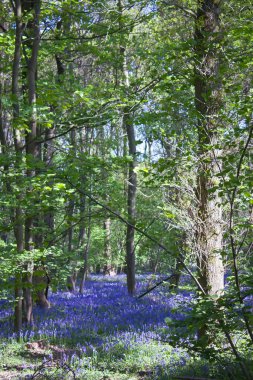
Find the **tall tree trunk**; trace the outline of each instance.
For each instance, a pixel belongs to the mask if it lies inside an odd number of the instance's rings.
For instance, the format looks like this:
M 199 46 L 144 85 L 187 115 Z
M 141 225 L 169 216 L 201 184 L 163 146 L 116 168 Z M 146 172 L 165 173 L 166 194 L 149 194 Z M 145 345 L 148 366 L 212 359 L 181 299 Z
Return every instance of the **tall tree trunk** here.
M 80 201 L 81 205 L 80 212 L 81 216 L 84 220 L 82 222 L 80 226 L 79 237 L 79 246 L 84 246 L 83 257 L 83 266 L 81 269 L 81 279 L 79 289 L 79 293 L 83 295 L 85 281 L 86 281 L 88 273 L 88 259 L 90 246 L 91 236 L 91 205 L 90 201 L 86 197 L 84 193 L 82 193 Z M 85 129 L 81 133 L 80 140 L 81 152 L 90 155 L 91 153 L 91 149 L 93 137 L 89 127 L 85 127 Z M 83 174 L 81 178 L 81 183 L 85 192 L 86 186 L 90 183 L 90 187 L 89 191 L 91 192 L 91 183 L 92 179 L 90 174 L 89 182 L 86 174 Z M 88 219 L 84 218 L 88 216 Z
M 218 126 L 220 121 L 218 116 L 221 108 L 221 90 L 220 57 L 219 48 L 221 41 L 222 34 L 221 34 L 219 17 L 220 11 L 220 0 L 198 0 L 197 14 L 195 28 L 195 103 L 198 114 L 199 162 L 197 182 L 198 213 L 197 236 L 198 262 L 200 277 L 200 281 L 206 293 L 210 295 L 218 295 L 222 293 L 224 286 L 224 268 L 221 256 L 222 244 L 222 210 L 220 206 L 220 200 L 217 190 L 210 195 L 210 189 L 212 189 L 217 178 L 216 176 L 220 169 L 220 164 L 218 156 L 219 152 L 216 147 L 218 143 Z
M 45 309 L 50 308 L 50 303 L 48 300 L 48 295 L 50 280 L 50 278 L 46 268 L 46 264 L 43 258 L 41 264 L 35 266 L 32 281 L 34 286 L 35 294 L 35 298 L 36 304 Z M 52 140 L 55 134 L 55 127 L 45 129 L 45 139 L 46 141 L 43 147 L 43 150 L 38 151 L 38 159 L 42 161 L 42 154 L 43 156 L 43 161 L 47 168 L 52 167 L 52 160 L 54 152 L 54 149 Z M 40 226 L 41 222 L 47 229 L 47 236 L 53 231 L 54 227 L 54 214 L 51 210 L 44 213 L 42 211 L 42 215 L 36 215 L 34 219 L 34 224 L 35 228 Z M 44 237 L 40 231 L 35 234 L 34 239 L 35 247 L 40 249 L 43 245 L 44 241 Z M 38 136 L 40 133 L 38 130 Z
M 135 234 L 136 212 L 136 200 L 137 180 L 137 176 L 135 171 L 136 163 L 136 148 L 135 131 L 133 123 L 133 117 L 129 108 L 126 106 L 123 111 L 123 117 L 122 122 L 123 130 L 127 132 L 128 146 L 128 152 L 131 157 L 131 160 L 128 165 L 128 175 L 127 198 L 127 205 L 128 221 L 129 223 L 127 227 L 126 238 L 126 253 L 127 275 L 127 282 L 128 292 L 130 295 L 134 295 L 136 290 L 135 267 L 135 253 L 134 240 Z M 130 87 L 126 56 L 126 45 L 122 37 L 120 51 L 121 66 L 123 77 L 123 83 L 127 94 Z M 122 18 L 123 12 L 123 8 L 121 0 L 118 0 L 117 4 L 119 15 L 119 26 L 120 28 L 124 27 Z
M 32 22 L 29 22 L 28 29 L 32 36 L 31 55 L 28 61 L 27 70 L 28 101 L 30 109 L 29 126 L 29 131 L 26 135 L 26 154 L 34 159 L 38 158 L 39 154 L 38 146 L 36 142 L 37 134 L 37 122 L 36 99 L 36 84 L 37 64 L 40 41 L 40 28 L 39 24 L 40 6 L 40 0 L 34 0 L 32 6 L 34 14 Z M 34 265 L 32 257 L 30 261 L 27 265 L 25 283 L 25 318 L 27 323 L 30 324 L 33 322 L 32 307 L 32 287 L 33 269 Z M 34 221 L 33 210 L 26 213 L 25 228 L 25 249 L 30 252 L 33 252 L 35 243 L 33 231 Z M 35 168 L 27 168 L 27 178 L 33 179 L 35 173 Z
M 72 219 L 74 211 L 74 207 L 75 205 L 73 200 L 70 200 L 69 203 L 67 213 L 68 213 L 68 217 L 70 221 L 70 227 L 68 228 L 68 232 L 67 236 L 68 240 L 68 254 L 71 255 L 72 255 L 73 245 L 73 230 Z M 70 292 L 74 292 L 76 288 L 77 272 L 75 268 L 73 268 L 72 273 L 68 276 L 67 281 L 67 285 L 68 289 Z M 69 259 L 70 261 L 72 260 L 70 259 Z
M 16 167 L 18 168 L 21 154 L 22 140 L 19 130 L 14 127 L 19 116 L 19 80 L 20 66 L 22 42 L 22 37 L 24 26 L 22 22 L 22 9 L 20 0 L 15 0 L 15 20 L 16 25 L 15 46 L 12 70 L 12 85 L 13 107 L 13 131 L 16 156 Z M 22 328 L 22 297 L 23 293 L 22 288 L 22 273 L 16 273 L 15 284 L 15 300 L 14 323 L 14 329 L 18 334 Z M 16 206 L 14 214 L 14 234 L 16 242 L 17 252 L 21 253 L 24 249 L 24 242 L 23 219 L 23 212 L 20 206 Z M 19 204 L 21 199 L 21 195 L 18 195 L 17 204 Z
M 74 212 L 75 207 L 75 203 L 73 199 L 70 199 L 68 206 L 67 213 L 69 219 L 69 223 L 70 225 L 68 229 L 68 235 L 67 233 L 68 243 L 68 252 L 71 256 L 72 255 L 73 247 L 73 234 L 74 230 L 72 220 Z M 76 268 L 73 268 L 72 273 L 68 276 L 67 281 L 67 287 L 70 292 L 74 292 L 76 289 L 77 272 Z M 70 134 L 72 149 L 71 149 L 73 156 L 76 156 L 76 135 L 75 130 L 72 130 Z M 71 263 L 71 258 L 70 261 Z
M 127 282 L 128 292 L 130 295 L 134 295 L 136 290 L 135 267 L 135 246 L 134 242 L 135 234 L 136 212 L 136 204 L 137 182 L 137 175 L 135 171 L 136 165 L 136 146 L 135 131 L 132 116 L 128 107 L 124 108 L 123 122 L 123 126 L 127 132 L 128 144 L 128 150 L 131 160 L 128 165 L 128 175 L 127 198 L 127 205 L 128 221 L 126 237 L 126 252 L 127 274 Z M 128 72 L 126 59 L 125 48 L 121 47 L 121 52 L 123 60 L 123 72 L 126 90 L 129 88 L 129 76 Z
M 103 223 L 104 237 L 104 259 L 105 261 L 103 269 L 103 274 L 105 275 L 109 275 L 113 272 L 112 263 L 111 236 L 111 221 L 110 217 L 106 215 L 105 219 Z M 105 146 L 106 142 L 106 136 L 104 128 L 104 126 L 101 130 L 100 139 L 101 137 L 101 155 L 103 160 L 106 160 L 106 150 Z M 101 172 L 102 181 L 103 181 L 105 189 L 106 189 L 108 184 L 108 180 L 107 173 L 104 167 L 102 167 Z M 106 190 L 104 197 L 104 201 L 108 203 L 109 197 L 107 191 Z
M 37 289 L 35 298 L 38 305 L 44 309 L 50 308 L 50 303 L 48 300 L 48 294 L 50 281 L 51 281 L 45 265 L 47 264 L 43 261 L 42 264 L 35 268 L 33 278 L 33 283 Z M 54 152 L 55 152 L 54 143 L 53 141 L 55 136 L 55 124 L 51 127 L 45 129 L 45 141 L 43 149 L 40 153 L 40 159 L 43 159 L 44 164 L 48 168 L 52 167 Z M 44 224 L 47 229 L 49 235 L 53 232 L 55 223 L 54 218 L 54 210 L 48 210 L 43 214 Z M 60 84 L 62 80 L 62 74 L 64 74 L 64 69 L 60 59 L 56 55 L 57 73 L 57 80 Z M 37 245 L 42 246 L 43 242 L 43 236 L 40 236 L 40 239 L 37 239 Z M 52 186 L 52 181 L 48 183 Z M 54 107 L 51 106 L 52 112 Z M 58 22 L 57 27 L 58 28 Z
M 46 141 L 44 145 L 43 154 L 43 160 L 47 168 L 49 168 L 52 166 L 52 162 L 55 149 L 54 150 L 53 139 L 55 135 L 55 128 L 54 126 L 46 129 L 45 133 L 45 137 Z M 47 211 L 44 215 L 44 222 L 50 233 L 54 230 L 54 212 L 52 211 Z
M 136 202 L 137 180 L 137 176 L 135 171 L 136 163 L 136 150 L 135 133 L 133 124 L 127 109 L 125 110 L 124 117 L 124 124 L 127 131 L 128 140 L 129 154 L 132 159 L 129 163 L 128 170 L 128 186 L 127 201 L 128 223 L 126 237 L 126 250 L 127 272 L 127 285 L 129 294 L 134 295 L 135 293 L 136 282 L 135 277 L 135 249 L 134 240 L 135 234 L 136 212 Z
M 79 289 L 79 293 L 83 295 L 84 285 L 87 277 L 88 271 L 88 256 L 90 244 L 91 228 L 91 209 L 90 204 L 87 200 L 85 194 L 85 190 L 87 185 L 87 175 L 83 173 L 81 176 L 81 185 L 84 191 L 84 193 L 80 194 L 80 216 L 81 220 L 79 232 L 79 241 L 78 246 L 83 248 L 83 256 L 82 254 L 83 261 L 83 265 L 80 270 L 81 279 Z M 80 131 L 80 139 L 79 144 L 81 153 L 84 154 L 84 152 L 90 156 L 90 148 L 91 144 L 89 144 L 89 138 L 90 132 L 88 127 L 84 127 L 84 129 Z

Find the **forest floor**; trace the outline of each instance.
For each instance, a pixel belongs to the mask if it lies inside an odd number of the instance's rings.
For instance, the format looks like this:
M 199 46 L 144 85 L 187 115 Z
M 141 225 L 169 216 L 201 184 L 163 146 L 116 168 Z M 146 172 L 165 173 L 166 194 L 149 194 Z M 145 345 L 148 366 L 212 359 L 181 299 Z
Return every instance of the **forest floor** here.
M 0 314 L 0 379 L 53 379 L 118 380 L 171 379 L 184 374 L 194 377 L 206 375 L 205 365 L 200 361 L 193 360 L 183 349 L 173 347 L 168 343 L 169 329 L 165 321 L 171 318 L 183 318 L 182 311 L 188 308 L 192 293 L 187 285 L 183 286 L 175 293 L 171 293 L 166 283 L 140 299 L 127 296 L 125 276 L 106 277 L 100 276 L 92 276 L 86 283 L 83 295 L 66 292 L 57 292 L 50 295 L 51 308 L 47 312 L 35 307 L 34 314 L 34 328 L 23 330 L 21 342 L 17 344 L 13 331 L 12 311 L 9 304 L 3 302 Z M 141 294 L 158 280 L 154 275 L 144 276 L 138 276 L 137 295 Z

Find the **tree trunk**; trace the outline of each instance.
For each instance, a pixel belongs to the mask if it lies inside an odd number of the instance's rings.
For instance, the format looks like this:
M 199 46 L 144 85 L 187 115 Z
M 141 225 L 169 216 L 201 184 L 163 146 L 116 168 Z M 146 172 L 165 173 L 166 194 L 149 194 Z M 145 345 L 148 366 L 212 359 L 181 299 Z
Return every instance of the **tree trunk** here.
M 104 237 L 104 259 L 103 274 L 105 275 L 109 275 L 113 273 L 112 262 L 111 238 L 111 221 L 110 217 L 106 215 L 105 219 L 103 223 Z M 105 148 L 106 140 L 106 136 L 104 128 L 105 127 L 101 128 L 101 155 L 104 161 L 105 159 L 106 161 L 106 146 Z M 104 184 L 106 190 L 108 184 L 108 180 L 107 173 L 104 167 L 102 167 L 101 172 L 101 177 Z M 105 204 L 109 201 L 109 197 L 107 193 L 105 193 L 104 200 Z
M 67 211 L 67 214 L 70 221 L 70 226 L 68 229 L 67 237 L 68 239 L 68 254 L 71 255 L 72 255 L 73 245 L 73 230 L 72 219 L 75 205 L 73 200 L 70 200 L 69 203 Z M 76 285 L 77 273 L 76 269 L 74 268 L 71 274 L 71 275 L 68 276 L 67 281 L 67 287 L 69 291 L 74 292 L 75 290 Z M 69 262 L 71 262 L 71 258 L 70 257 Z
M 136 151 L 135 134 L 134 127 L 132 121 L 129 117 L 129 115 L 125 110 L 124 119 L 124 124 L 126 128 L 127 132 L 128 139 L 129 153 L 132 159 L 129 163 L 128 182 L 128 197 L 127 201 L 128 221 L 129 223 L 127 227 L 126 242 L 126 251 L 127 273 L 127 281 L 128 291 L 130 295 L 134 295 L 136 283 L 135 278 L 135 248 L 134 241 L 135 233 L 136 211 L 136 202 L 137 180 L 137 176 L 135 171 L 136 163 Z
M 108 216 L 104 222 L 103 225 L 105 234 L 104 247 L 104 257 L 106 262 L 104 266 L 104 270 L 103 271 L 105 275 L 110 275 L 114 272 L 113 271 L 111 260 L 112 260 L 111 253 L 111 241 L 110 243 L 111 235 L 111 220 Z
M 196 109 L 198 113 L 199 161 L 197 184 L 198 214 L 198 219 L 196 235 L 198 255 L 198 262 L 201 284 L 206 293 L 210 295 L 218 295 L 222 293 L 224 286 L 224 268 L 221 256 L 222 244 L 222 210 L 220 206 L 220 200 L 217 190 L 210 195 L 210 190 L 212 189 L 217 178 L 216 176 L 221 167 L 218 156 L 220 152 L 216 148 L 218 141 L 218 126 L 220 121 L 218 115 L 221 108 L 221 88 L 220 61 L 219 46 L 221 42 L 221 36 L 219 15 L 220 11 L 219 5 L 220 1 L 210 0 L 199 0 L 195 28 L 195 57 L 196 61 L 195 72 L 195 99 Z
M 53 139 L 55 135 L 55 128 L 54 126 L 46 129 L 45 133 L 45 137 L 46 141 L 44 145 L 43 154 L 43 160 L 47 168 L 51 168 L 53 159 L 54 151 L 55 151 L 53 143 Z M 44 214 L 44 222 L 50 233 L 54 230 L 54 213 L 53 211 L 49 211 Z
M 91 232 L 91 217 L 89 216 L 88 226 L 87 231 L 87 239 L 84 251 L 83 262 L 82 274 L 81 279 L 79 290 L 80 294 L 83 294 L 85 279 L 86 281 L 88 270 L 88 255 L 90 246 Z M 89 211 L 90 213 L 90 208 Z
M 16 25 L 15 46 L 12 70 L 12 85 L 13 107 L 13 130 L 16 158 L 16 165 L 18 168 L 21 154 L 20 150 L 22 146 L 22 139 L 19 130 L 14 126 L 19 116 L 19 100 L 18 102 L 19 94 L 19 78 L 21 54 L 23 30 L 21 0 L 15 0 L 15 20 Z M 17 273 L 15 280 L 15 300 L 14 323 L 14 329 L 16 333 L 20 332 L 22 328 L 22 277 L 22 273 Z M 23 214 L 21 207 L 17 206 L 14 213 L 14 234 L 16 242 L 17 252 L 21 253 L 24 249 Z M 17 205 L 20 201 L 20 196 L 18 195 Z
M 78 272 L 74 269 L 71 275 L 69 277 L 68 275 L 67 282 L 67 287 L 70 293 L 71 292 L 75 292 L 76 288 L 77 273 Z
M 69 220 L 69 226 L 67 234 L 68 244 L 68 253 L 71 257 L 72 256 L 73 246 L 73 234 L 74 232 L 73 221 L 72 221 L 75 208 L 75 201 L 72 199 L 70 199 L 68 204 L 67 211 L 67 216 Z M 72 273 L 68 276 L 67 281 L 67 287 L 69 291 L 74 292 L 76 289 L 77 271 L 75 267 L 75 263 L 74 262 Z M 71 130 L 70 134 L 71 146 L 72 146 L 71 151 L 71 152 L 75 158 L 76 154 L 76 135 L 75 130 Z M 71 258 L 70 256 L 69 262 L 71 263 Z
M 170 289 L 173 290 L 177 289 L 178 288 L 181 275 L 182 274 L 183 264 L 181 260 L 177 258 L 176 260 L 176 264 L 175 269 L 169 283 L 170 285 Z
M 126 238 L 126 253 L 127 275 L 127 282 L 128 292 L 130 295 L 134 295 L 136 290 L 135 267 L 135 248 L 134 243 L 136 215 L 136 200 L 137 180 L 137 176 L 135 171 L 136 163 L 136 148 L 135 131 L 132 118 L 132 114 L 130 114 L 130 109 L 126 106 L 123 111 L 123 116 L 122 121 L 123 131 L 126 131 L 128 142 L 128 152 L 131 157 L 131 160 L 128 165 L 128 174 L 127 197 L 127 205 L 128 221 L 129 223 L 127 227 Z M 130 86 L 129 79 L 129 75 L 126 58 L 126 48 L 124 40 L 122 38 L 120 49 L 121 66 L 123 77 L 123 83 L 125 87 L 125 92 L 127 93 Z M 123 12 L 123 8 L 121 0 L 118 0 L 117 4 L 119 15 L 119 27 L 123 28 L 123 22 L 122 18 Z
M 87 277 L 88 271 L 88 257 L 90 245 L 91 235 L 91 206 L 90 202 L 86 202 L 86 198 L 84 197 L 82 198 L 83 212 L 83 218 L 85 215 L 85 207 L 87 203 L 87 206 L 88 220 L 86 228 L 83 227 L 83 231 L 82 242 L 84 242 L 86 236 L 86 243 L 84 248 L 83 259 L 83 266 L 81 269 L 81 280 L 79 288 L 79 294 L 83 294 L 84 285 Z M 80 232 L 81 234 L 81 229 Z
M 37 63 L 40 40 L 40 28 L 39 24 L 40 6 L 40 0 L 35 0 L 31 6 L 33 8 L 34 16 L 32 22 L 28 22 L 28 28 L 33 38 L 33 41 L 31 47 L 31 55 L 28 61 L 27 70 L 28 101 L 30 109 L 29 124 L 29 131 L 26 135 L 26 152 L 28 158 L 30 156 L 34 159 L 38 158 L 39 154 L 38 146 L 36 142 L 37 134 L 37 122 L 36 99 L 36 83 Z M 25 317 L 27 323 L 30 324 L 33 322 L 32 309 L 32 289 L 33 285 L 32 282 L 34 265 L 32 257 L 26 268 L 25 285 Z M 33 235 L 34 220 L 33 211 L 26 213 L 25 228 L 25 249 L 30 252 L 33 252 L 35 243 L 34 233 Z M 27 168 L 27 177 L 31 179 L 35 176 L 35 169 L 31 168 Z M 32 189 L 28 189 L 29 192 Z

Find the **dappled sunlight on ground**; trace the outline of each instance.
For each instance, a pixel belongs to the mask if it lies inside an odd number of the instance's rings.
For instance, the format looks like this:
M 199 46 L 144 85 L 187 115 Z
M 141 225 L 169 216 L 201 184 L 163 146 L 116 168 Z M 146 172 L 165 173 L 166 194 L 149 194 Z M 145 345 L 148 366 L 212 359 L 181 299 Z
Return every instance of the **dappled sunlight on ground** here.
M 179 291 L 171 294 L 167 285 L 160 286 L 143 298 L 131 297 L 127 294 L 125 275 L 111 277 L 93 276 L 86 282 L 83 294 L 64 292 L 50 293 L 51 308 L 44 311 L 35 306 L 34 315 L 35 324 L 33 328 L 23 330 L 21 334 L 27 350 L 30 356 L 44 356 L 45 360 L 68 360 L 73 367 L 103 370 L 108 367 L 114 371 L 125 371 L 127 365 L 130 372 L 135 371 L 139 373 L 155 373 L 156 369 L 164 367 L 170 362 L 172 367 L 177 365 L 171 358 L 187 355 L 177 351 L 164 341 L 164 329 L 168 329 L 164 320 L 169 317 L 174 319 L 184 317 L 175 309 L 180 304 L 187 308 L 192 295 L 186 291 Z M 13 339 L 13 322 L 10 317 L 10 310 L 5 303 L 5 308 L 1 311 L 0 318 L 1 338 Z M 145 291 L 150 283 L 150 279 L 146 280 L 146 276 L 139 276 L 137 286 L 137 295 Z M 154 283 L 157 278 L 153 278 Z

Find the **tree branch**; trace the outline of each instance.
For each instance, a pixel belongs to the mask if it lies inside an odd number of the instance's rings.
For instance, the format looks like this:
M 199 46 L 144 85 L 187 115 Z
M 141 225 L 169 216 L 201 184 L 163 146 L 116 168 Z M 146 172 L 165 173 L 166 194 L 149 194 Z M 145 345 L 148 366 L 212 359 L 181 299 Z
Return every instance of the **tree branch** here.
M 143 297 L 147 294 L 149 293 L 156 288 L 162 284 L 162 283 L 167 282 L 175 275 L 173 274 L 171 275 L 168 277 L 167 277 L 154 285 L 154 286 L 150 288 L 146 291 L 137 297 L 139 299 Z
M 162 3 L 169 6 L 169 8 L 176 8 L 181 10 L 189 16 L 196 18 L 196 13 L 194 11 L 179 4 L 177 2 L 173 3 L 167 1 L 163 1 Z

